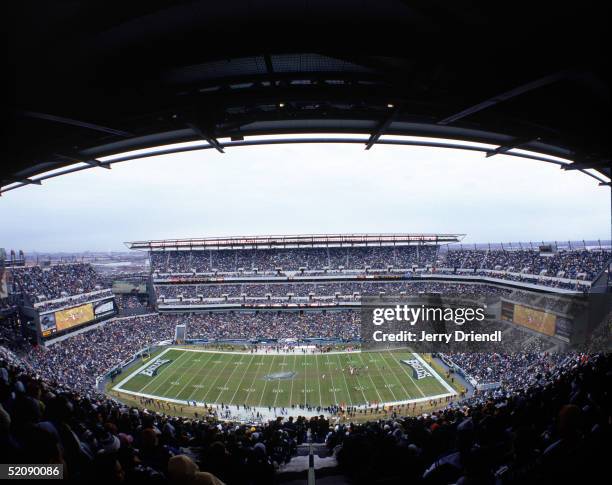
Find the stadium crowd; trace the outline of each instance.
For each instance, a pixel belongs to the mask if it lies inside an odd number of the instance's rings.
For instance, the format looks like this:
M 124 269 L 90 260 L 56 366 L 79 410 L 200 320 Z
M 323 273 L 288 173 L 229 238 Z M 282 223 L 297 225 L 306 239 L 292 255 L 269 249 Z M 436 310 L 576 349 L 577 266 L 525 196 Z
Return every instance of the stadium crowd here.
M 311 294 L 318 296 L 333 296 L 337 294 L 344 296 L 356 294 L 374 296 L 383 293 L 387 295 L 413 295 L 419 293 L 440 293 L 460 295 L 470 294 L 477 295 L 510 295 L 512 291 L 491 285 L 471 284 L 457 284 L 450 282 L 389 281 L 383 282 L 357 280 L 353 281 L 310 283 L 242 283 L 186 285 L 155 285 L 157 296 L 171 299 L 175 299 L 181 296 L 186 299 L 194 299 L 200 296 L 204 298 L 220 298 L 226 295 L 230 297 L 239 297 L 243 295 L 250 297 L 264 297 L 268 295 L 275 297 L 285 297 L 289 294 L 299 297 L 307 297 Z
M 135 315 L 148 312 L 150 308 L 148 304 L 146 295 L 130 294 L 116 294 L 115 299 L 121 316 Z
M 158 314 L 113 319 L 94 329 L 58 342 L 48 347 L 32 347 L 27 357 L 32 367 L 43 375 L 52 376 L 58 381 L 80 390 L 91 389 L 95 384 L 96 377 L 103 375 L 144 348 L 160 341 L 173 340 L 176 324 L 186 324 L 189 338 L 214 340 L 233 339 L 289 339 L 326 338 L 354 340 L 359 338 L 358 312 L 305 312 L 301 314 L 294 312 L 260 312 L 185 314 L 178 315 Z
M 195 419 L 177 418 L 143 408 L 128 407 L 90 390 L 77 392 L 63 382 L 42 377 L 26 363 L 0 346 L 0 446 L 3 463 L 63 464 L 65 478 L 78 482 L 92 480 L 96 483 L 164 483 L 177 484 L 198 483 L 215 485 L 230 484 L 273 484 L 275 468 L 289 461 L 299 441 L 305 437 L 309 422 L 304 418 L 271 421 L 267 423 L 243 425 L 216 420 L 214 411 Z
M 610 260 L 610 251 L 606 249 L 596 250 L 561 250 L 555 253 L 543 254 L 533 249 L 454 249 L 450 247 L 444 252 L 437 246 L 406 246 L 402 247 L 374 247 L 298 249 L 222 250 L 151 252 L 152 271 L 158 279 L 166 279 L 170 275 L 202 273 L 238 274 L 241 269 L 248 272 L 258 271 L 257 277 L 264 278 L 269 275 L 293 277 L 291 272 L 303 269 L 310 276 L 332 275 L 338 272 L 359 275 L 366 271 L 372 274 L 385 274 L 390 266 L 396 271 L 478 275 L 582 291 L 589 288 L 583 282 L 592 281 Z
M 240 268 L 249 271 L 255 269 L 262 271 L 275 271 L 278 267 L 285 271 L 296 271 L 302 268 L 317 270 L 327 267 L 333 269 L 343 268 L 348 269 L 363 269 L 367 266 L 382 269 L 392 266 L 399 268 L 410 268 L 414 265 L 424 265 L 436 259 L 438 246 L 398 246 L 392 247 L 311 248 L 287 249 L 204 250 L 200 251 L 168 251 L 151 253 L 151 264 L 153 271 L 161 273 L 204 273 L 216 270 L 220 272 L 237 272 Z
M 348 422 L 331 425 L 326 418 L 292 418 L 246 424 L 219 421 L 215 410 L 194 419 L 174 417 L 143 407 L 129 407 L 97 393 L 95 380 L 140 350 L 161 340 L 173 340 L 176 324 L 186 323 L 188 337 L 215 340 L 247 339 L 258 340 L 324 338 L 353 341 L 359 338 L 359 313 L 350 311 L 324 312 L 274 312 L 269 311 L 148 315 L 113 319 L 89 331 L 68 337 L 48 347 L 31 346 L 18 335 L 17 324 L 0 326 L 0 448 L 6 461 L 16 463 L 64 463 L 67 477 L 77 480 L 97 479 L 105 483 L 157 483 L 273 484 L 275 469 L 290 460 L 298 444 L 306 440 L 308 430 L 333 451 L 343 472 L 358 484 L 387 479 L 388 483 L 443 484 L 475 484 L 542 483 L 556 476 L 555 483 L 576 482 L 595 483 L 597 466 L 604 463 L 610 440 L 612 359 L 609 355 L 547 354 L 545 342 L 528 334 L 524 351 L 501 354 L 455 353 L 442 356 L 476 382 L 500 384 L 438 411 L 414 417 L 391 416 L 387 419 L 359 424 Z M 392 260 L 394 265 L 425 264 L 425 260 L 458 268 L 542 271 L 592 278 L 609 257 L 609 252 L 574 251 L 543 257 L 532 251 L 452 251 L 437 257 L 437 248 L 385 248 L 218 251 L 152 254 L 155 271 L 233 271 L 238 268 L 360 267 L 382 265 Z M 320 283 L 193 285 L 163 285 L 164 296 L 238 294 L 262 295 L 361 293 L 413 291 L 507 295 L 509 291 L 486 285 L 462 285 L 434 282 L 330 282 Z M 15 278 L 22 291 L 38 302 L 74 296 L 70 303 L 81 302 L 82 293 L 101 289 L 99 278 L 89 265 L 78 263 L 47 268 L 33 267 L 13 269 Z M 120 298 L 123 310 L 135 309 L 136 300 Z M 517 301 L 529 297 L 516 291 L 511 294 Z M 551 307 L 564 304 L 551 300 Z M 584 478 L 592 472 L 593 481 Z
M 41 374 L 10 352 L 0 347 L 0 443 L 5 461 L 15 463 L 62 463 L 66 477 L 75 480 L 98 480 L 104 483 L 192 483 L 265 484 L 274 483 L 275 468 L 290 460 L 297 446 L 311 435 L 314 440 L 324 440 L 337 459 L 340 470 L 355 483 L 475 484 L 548 483 L 599 483 L 609 448 L 612 401 L 611 394 L 612 360 L 610 355 L 570 355 L 553 366 L 537 368 L 530 385 L 470 402 L 452 405 L 435 412 L 409 417 L 393 414 L 384 419 L 360 423 L 349 421 L 333 425 L 325 418 L 280 418 L 264 423 L 243 424 L 219 421 L 212 411 L 207 415 L 194 418 L 173 417 L 154 410 L 126 406 L 98 394 L 90 388 L 76 391 L 64 382 Z
M 36 266 L 18 267 L 10 269 L 13 277 L 21 291 L 31 298 L 32 303 L 41 302 L 94 291 L 102 289 L 104 284 L 99 275 L 90 264 L 82 263 L 70 263 L 68 264 L 60 264 L 47 267 Z
M 593 280 L 611 258 L 610 250 L 564 250 L 544 255 L 537 250 L 527 249 L 503 250 L 498 249 L 484 250 L 453 249 L 446 252 L 439 265 L 453 268 L 479 270 L 488 269 L 538 275 L 543 274 L 549 276 L 576 279 Z
M 499 383 L 501 388 L 506 391 L 526 388 L 535 383 L 537 376 L 550 371 L 566 358 L 566 354 L 545 354 L 538 348 L 528 351 L 502 354 L 498 353 L 463 353 L 457 352 L 450 354 L 440 354 L 446 362 L 451 362 L 462 370 L 479 384 Z
M 55 300 L 49 300 L 34 304 L 35 308 L 40 311 L 58 310 L 63 308 L 67 308 L 88 302 L 102 300 L 114 297 L 111 288 L 100 290 L 96 290 L 85 294 L 69 296 Z
M 428 414 L 412 417 L 395 416 L 391 419 L 359 423 L 338 424 L 327 437 L 328 446 L 334 450 L 341 468 L 348 477 L 358 483 L 409 483 L 434 485 L 457 484 L 553 484 L 600 483 L 606 472 L 612 417 L 612 355 L 587 356 L 575 354 L 553 367 L 534 372 L 533 385 L 516 392 L 510 392 L 472 402 L 467 402 Z
M 105 374 L 131 358 L 139 351 L 158 342 L 173 340 L 176 324 L 186 324 L 188 338 L 215 341 L 249 340 L 254 341 L 295 341 L 320 338 L 353 342 L 360 338 L 360 313 L 351 310 L 321 312 L 224 312 L 181 314 L 154 314 L 113 319 L 90 331 L 72 336 L 47 347 L 31 347 L 26 356 L 32 367 L 43 375 L 50 376 L 72 388 L 85 391 L 95 386 L 97 377 Z M 502 382 L 503 386 L 520 386 L 531 383 L 535 368 L 553 364 L 552 358 L 542 351 L 551 345 L 517 328 L 497 323 L 498 328 L 516 333 L 507 337 L 507 354 L 454 353 L 450 356 L 445 356 L 478 383 Z M 530 348 L 525 349 L 525 342 L 540 342 L 530 344 Z

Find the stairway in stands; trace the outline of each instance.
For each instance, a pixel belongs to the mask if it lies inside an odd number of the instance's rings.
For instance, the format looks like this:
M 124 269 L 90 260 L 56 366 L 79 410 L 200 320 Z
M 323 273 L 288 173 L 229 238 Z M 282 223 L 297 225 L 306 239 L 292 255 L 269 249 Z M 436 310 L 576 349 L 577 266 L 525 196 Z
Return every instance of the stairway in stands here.
M 281 466 L 277 473 L 277 480 L 284 485 L 302 485 L 306 483 L 310 485 L 344 485 L 349 483 L 338 468 L 336 459 L 326 445 L 321 443 L 307 443 L 298 445 L 297 453 L 288 464 Z

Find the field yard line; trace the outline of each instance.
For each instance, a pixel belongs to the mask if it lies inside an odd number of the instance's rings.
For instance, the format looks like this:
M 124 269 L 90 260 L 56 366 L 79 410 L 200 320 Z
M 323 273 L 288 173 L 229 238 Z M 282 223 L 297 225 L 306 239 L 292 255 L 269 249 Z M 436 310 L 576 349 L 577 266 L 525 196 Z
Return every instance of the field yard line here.
M 236 370 L 240 365 L 235 363 L 234 366 L 234 368 L 230 374 L 227 379 L 228 383 L 229 383 L 232 377 Z M 218 402 L 220 398 L 224 391 L 222 389 L 219 393 L 219 394 L 217 397 L 213 402 Z M 238 362 L 242 363 L 243 356 L 241 356 L 239 361 Z
M 400 387 L 402 387 L 405 393 L 407 398 L 410 398 L 410 394 L 401 381 L 394 372 L 390 372 L 390 373 L 393 377 L 397 383 L 399 383 Z M 374 364 L 382 376 L 386 384 L 388 382 L 385 376 L 385 372 L 381 372 L 378 363 L 378 358 L 377 358 Z M 391 393 L 393 394 L 395 400 L 398 401 L 397 396 L 390 386 Z M 381 357 L 381 359 L 385 359 L 379 354 L 381 353 L 377 353 L 377 357 Z
M 317 379 L 319 391 L 319 395 L 320 407 L 323 407 L 322 402 L 321 383 L 321 377 L 318 360 L 318 356 L 319 355 L 315 354 L 315 359 L 317 370 L 317 374 L 318 378 Z
M 276 407 L 276 404 L 279 392 L 278 391 L 280 388 L 281 379 L 278 379 L 277 391 L 275 395 L 274 404 L 273 402 L 273 407 Z M 283 355 L 283 360 L 282 364 L 284 364 L 286 359 L 286 355 L 287 354 Z M 283 367 L 284 369 L 284 366 Z
M 366 395 L 365 396 L 364 388 L 363 384 L 362 384 L 358 374 L 356 373 L 352 376 L 356 377 L 356 379 L 360 388 L 361 388 L 361 392 L 363 396 L 365 405 L 368 405 L 370 401 L 368 399 Z M 374 386 L 377 393 L 378 395 L 378 392 L 376 388 L 376 386 Z M 380 399 L 380 394 L 379 397 Z
M 350 390 L 343 371 L 342 370 L 342 364 L 338 355 L 339 368 L 340 372 L 343 377 L 345 384 L 346 391 L 349 399 L 350 405 L 353 406 L 352 398 L 351 397 Z
M 259 403 L 259 407 L 261 407 L 261 404 L 263 400 L 265 394 L 265 390 L 267 386 L 268 380 L 265 380 L 264 382 L 264 386 L 262 390 L 262 394 Z M 270 374 L 276 356 L 274 356 L 270 359 L 271 361 L 270 367 L 268 370 L 267 374 Z
M 235 391 L 231 398 L 231 401 L 232 403 L 236 395 L 239 390 L 242 383 L 246 375 L 249 368 L 250 368 L 256 354 L 252 354 L 251 359 L 247 366 L 246 367 Z M 245 404 L 247 403 L 242 403 Z
M 393 375 L 394 379 L 398 382 L 403 389 L 405 393 L 407 398 L 410 399 L 411 395 L 411 394 L 408 390 L 404 385 L 401 379 L 398 378 L 397 374 L 393 371 L 389 373 L 392 375 Z M 386 362 L 381 352 L 381 358 Z
M 304 364 L 306 364 L 306 354 L 304 354 L 304 361 L 302 366 L 304 369 L 304 404 L 306 407 L 307 403 L 307 395 L 308 393 L 306 392 L 308 388 L 307 387 L 307 370 L 308 366 Z
M 164 378 L 166 379 L 161 380 L 151 392 L 154 394 L 159 393 L 160 389 L 164 389 L 166 384 L 174 378 L 177 374 L 181 374 L 187 369 L 193 368 L 194 363 L 191 364 L 184 368 L 182 362 L 181 365 L 177 366 L 175 370 L 171 371 L 173 372 Z M 175 363 L 184 355 L 191 357 L 190 354 L 183 353 L 180 357 L 176 359 Z M 143 389 L 138 392 L 143 392 L 144 388 Z M 189 362 L 189 359 L 186 360 Z
M 293 403 L 292 400 L 294 383 L 295 379 L 292 379 L 291 382 L 291 388 L 290 393 L 289 406 L 287 407 L 291 407 Z M 297 356 L 298 355 L 294 354 L 294 361 L 292 371 L 296 373 L 296 377 L 297 375 L 296 363 L 297 361 Z
M 121 393 L 135 396 L 148 398 L 179 404 L 188 405 L 188 401 L 171 398 L 161 397 L 156 395 L 146 394 L 134 391 L 122 390 Z M 433 395 L 420 398 L 411 399 L 397 402 L 383 403 L 386 405 L 411 404 L 417 402 L 424 402 L 428 400 L 433 400 L 448 397 L 455 394 L 446 393 L 446 394 Z
M 257 377 L 259 374 L 259 370 L 256 370 L 254 373 L 250 386 L 251 387 L 253 386 L 256 381 Z M 255 354 L 258 356 L 264 356 L 261 354 Z M 250 393 L 249 394 L 248 392 L 246 397 L 248 398 Z M 249 404 L 249 406 L 254 406 L 253 404 Z M 259 366 L 255 365 L 255 367 L 259 368 Z M 262 362 L 263 364 L 263 359 Z M 245 403 L 246 405 L 246 402 Z
M 185 368 L 184 366 L 185 362 L 178 363 L 183 356 L 187 356 L 186 362 L 188 363 L 190 358 L 190 354 L 183 353 L 172 363 L 176 364 L 176 367 L 173 366 L 169 367 L 167 375 L 162 375 L 159 380 L 152 380 L 149 384 L 154 384 L 154 388 L 149 392 L 153 394 L 157 394 L 161 388 L 178 375 L 180 375 Z M 138 392 L 143 392 L 147 386 L 145 386 Z
M 184 357 L 190 354 L 184 353 L 179 356 L 173 363 L 176 365 L 176 369 L 173 369 L 172 366 L 168 368 L 168 374 L 164 380 L 163 376 L 162 374 L 160 381 L 154 388 L 151 392 L 154 393 L 160 388 L 162 384 L 166 383 L 169 379 L 176 375 L 176 374 L 182 367 L 177 363 Z M 153 379 L 143 386 L 138 392 L 142 393 L 147 387 L 155 383 L 156 383 L 157 379 Z
M 171 348 L 168 348 L 162 352 L 153 359 L 147 362 L 131 373 L 117 384 L 113 388 L 113 390 L 121 391 L 121 386 L 128 382 L 130 380 L 136 375 L 153 363 L 159 359 L 171 350 Z
M 201 402 L 207 403 L 218 404 L 220 404 L 213 401 L 206 399 L 208 396 L 211 390 L 215 388 L 216 383 L 223 374 L 229 363 L 232 362 L 232 359 L 228 359 L 223 367 L 217 376 L 212 383 L 212 385 L 207 388 L 206 392 L 202 397 Z
M 188 381 L 183 387 L 176 395 L 177 398 L 199 374 L 195 373 Z M 208 358 L 208 359 L 202 367 L 205 368 L 206 364 L 212 359 L 214 354 L 211 354 Z M 187 398 L 187 400 L 191 400 L 191 398 L 195 390 L 191 392 Z M 206 375 L 207 377 L 210 373 L 210 368 L 207 373 L 206 371 Z M 194 362 L 194 364 L 198 363 L 199 365 L 199 362 Z M 198 377 L 202 378 L 202 374 Z
M 327 370 L 329 373 L 332 385 L 333 395 L 334 393 L 334 398 L 335 402 L 334 403 L 335 405 L 339 405 L 335 389 L 335 387 L 333 379 L 333 372 L 327 368 Z M 326 363 L 329 363 L 329 360 L 327 356 L 326 357 Z
M 425 393 L 422 390 L 418 385 L 411 375 L 407 371 L 404 367 L 402 363 L 400 361 L 400 367 L 407 376 L 408 376 L 415 386 L 419 391 L 421 393 L 422 397 L 426 397 Z M 387 352 L 391 355 L 391 353 L 392 352 L 388 351 Z M 393 359 L 392 355 L 391 358 Z
M 374 388 L 375 389 L 379 399 L 379 402 L 384 402 L 378 390 L 378 388 L 374 382 L 368 370 L 367 374 Z M 359 354 L 360 359 L 365 368 L 365 362 L 363 358 L 363 354 Z M 391 392 L 393 395 L 394 400 L 396 399 L 395 395 L 391 389 L 392 388 L 387 388 L 392 391 Z M 383 376 L 383 381 L 387 384 L 383 373 L 382 378 Z

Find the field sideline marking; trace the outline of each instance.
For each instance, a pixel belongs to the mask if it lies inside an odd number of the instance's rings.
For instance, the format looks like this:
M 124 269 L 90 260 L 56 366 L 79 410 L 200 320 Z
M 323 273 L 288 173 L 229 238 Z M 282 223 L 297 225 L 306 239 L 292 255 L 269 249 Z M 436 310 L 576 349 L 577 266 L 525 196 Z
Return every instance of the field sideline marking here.
M 143 397 L 161 401 L 169 402 L 177 404 L 189 405 L 189 401 L 148 394 L 133 391 L 121 390 L 122 393 L 139 397 Z M 380 403 L 379 406 L 387 406 L 418 403 L 442 398 L 449 397 L 449 393 L 427 396 L 420 398 L 406 400 L 395 402 L 390 402 Z M 375 408 L 377 406 L 369 406 L 359 405 L 354 407 L 361 409 Z M 267 409 L 267 406 L 250 406 L 256 409 Z M 220 406 L 220 403 L 207 403 L 207 406 Z
M 421 356 L 413 352 L 413 356 L 419 360 L 423 366 L 427 368 L 434 377 L 443 387 L 453 395 L 457 395 L 457 391 L 445 380 L 440 376 L 438 372 L 433 369 Z
M 254 355 L 268 356 L 297 355 L 350 355 L 362 352 L 359 350 L 353 350 L 351 351 L 338 351 L 305 353 L 307 354 L 292 352 L 270 352 L 254 353 Z M 244 351 L 234 351 L 212 350 L 188 348 L 174 347 L 170 347 L 165 350 L 179 350 L 185 352 L 215 353 L 218 354 L 227 354 L 238 355 L 249 354 L 252 352 Z
M 417 354 L 413 352 L 410 352 L 426 369 L 430 371 L 431 375 L 450 393 L 444 396 L 453 396 L 458 393 L 432 368 Z M 400 361 L 400 367 L 413 383 L 422 395 L 424 398 L 426 395 L 413 378 L 404 367 Z M 392 361 L 393 359 L 392 352 L 388 351 L 387 352 L 391 357 Z
M 175 350 L 185 352 L 202 352 L 214 354 L 240 354 L 245 355 L 245 352 L 225 352 L 169 347 L 163 351 L 153 359 L 141 366 L 131 373 L 111 389 L 125 394 L 169 402 L 177 404 L 189 404 L 190 401 L 165 397 L 141 392 L 126 390 L 121 387 L 143 370 L 165 355 L 168 351 Z M 424 397 L 393 402 L 380 403 L 380 405 L 396 405 L 418 403 L 447 397 L 457 395 L 457 393 L 432 367 L 417 354 L 412 353 L 432 374 L 432 375 L 449 393 L 426 396 L 402 366 L 399 367 L 408 375 L 415 386 L 421 393 Z M 342 373 L 351 407 L 353 404 L 349 387 L 344 373 Z M 328 361 L 327 355 L 332 354 L 332 355 L 345 354 L 349 355 L 356 352 L 331 352 L 320 355 L 326 355 L 326 361 Z M 298 354 L 292 354 L 290 353 L 286 355 L 293 355 L 296 361 L 299 360 Z M 266 356 L 266 354 L 253 354 L 252 361 L 258 355 Z M 274 361 L 276 354 L 267 354 Z M 381 354 L 385 362 L 388 362 L 382 351 Z M 220 404 L 214 403 L 208 403 L 212 406 L 217 406 Z M 255 382 L 258 373 L 256 373 L 252 380 Z M 355 405 L 360 408 L 368 407 L 361 405 Z M 334 390 L 334 398 L 337 401 L 337 397 Z M 402 386 L 400 379 L 394 374 Z M 315 355 L 315 359 L 317 354 L 307 354 L 310 355 Z M 341 404 L 337 402 L 334 404 L 338 405 Z M 340 362 L 340 371 L 342 366 Z M 178 361 L 179 357 L 174 362 Z

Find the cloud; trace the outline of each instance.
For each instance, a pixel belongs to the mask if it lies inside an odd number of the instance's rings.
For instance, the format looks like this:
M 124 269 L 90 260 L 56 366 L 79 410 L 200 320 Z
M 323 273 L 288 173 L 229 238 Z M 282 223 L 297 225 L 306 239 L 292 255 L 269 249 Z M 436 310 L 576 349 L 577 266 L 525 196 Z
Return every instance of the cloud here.
M 136 239 L 257 234 L 375 232 L 467 232 L 466 242 L 553 240 L 610 239 L 610 193 L 584 174 L 563 172 L 558 166 L 501 155 L 486 159 L 482 154 L 456 150 L 415 147 L 376 146 L 367 152 L 359 145 L 306 145 L 230 148 L 225 154 L 207 151 L 160 156 L 116 164 L 111 171 L 94 169 L 47 180 L 42 187 L 32 186 L 9 192 L 0 199 L 3 247 L 32 251 L 122 250 L 124 241 Z

